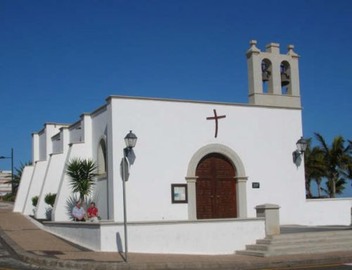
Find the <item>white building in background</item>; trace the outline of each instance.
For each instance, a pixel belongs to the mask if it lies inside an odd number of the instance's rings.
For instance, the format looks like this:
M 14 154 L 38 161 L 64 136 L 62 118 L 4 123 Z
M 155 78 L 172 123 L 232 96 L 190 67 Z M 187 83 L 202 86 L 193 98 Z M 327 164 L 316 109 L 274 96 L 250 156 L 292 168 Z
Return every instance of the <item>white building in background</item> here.
M 47 122 L 41 131 L 33 134 L 33 165 L 25 167 L 14 210 L 28 216 L 34 212 L 36 218 L 45 218 L 49 206 L 44 201 L 45 194 L 57 193 L 55 205 L 52 211 L 52 222 L 47 224 L 48 230 L 94 250 L 111 251 L 123 251 L 123 192 L 120 171 L 120 163 L 123 153 L 125 135 L 131 130 L 137 135 L 138 141 L 135 149 L 136 161 L 132 167 L 126 187 L 129 236 L 129 248 L 131 252 L 161 253 L 225 254 L 232 253 L 257 239 L 265 237 L 265 225 L 263 219 L 257 218 L 255 207 L 264 204 L 274 204 L 280 207 L 279 224 L 323 225 L 349 225 L 351 221 L 351 200 L 345 199 L 321 200 L 307 200 L 305 193 L 304 165 L 301 159 L 293 162 L 292 154 L 296 149 L 296 141 L 302 137 L 302 113 L 299 81 L 298 56 L 290 45 L 286 54 L 280 54 L 279 44 L 270 43 L 263 52 L 257 48 L 256 42 L 252 41 L 247 55 L 249 82 L 249 104 L 241 104 L 113 96 L 108 97 L 105 104 L 91 113 L 82 115 L 78 122 L 68 125 Z M 73 194 L 65 171 L 67 163 L 75 157 L 95 160 L 99 167 L 93 197 L 99 209 L 102 219 L 99 224 L 71 223 L 69 201 Z M 35 210 L 31 200 L 35 196 L 40 196 Z
M 11 171 L 0 171 L 0 196 L 3 196 L 7 194 L 7 193 L 11 193 L 11 183 L 8 181 L 11 181 Z

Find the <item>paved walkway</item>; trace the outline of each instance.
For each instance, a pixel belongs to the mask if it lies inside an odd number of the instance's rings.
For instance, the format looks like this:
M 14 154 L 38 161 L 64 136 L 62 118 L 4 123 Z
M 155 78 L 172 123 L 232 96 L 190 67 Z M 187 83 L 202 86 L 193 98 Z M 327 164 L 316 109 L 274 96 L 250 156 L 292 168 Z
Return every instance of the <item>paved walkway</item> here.
M 128 253 L 128 262 L 124 261 L 122 254 L 115 252 L 95 252 L 85 249 L 53 235 L 41 229 L 39 225 L 29 217 L 24 216 L 20 214 L 12 212 L 12 204 L 0 202 L 0 236 L 19 256 L 22 260 L 26 262 L 56 269 L 83 269 L 87 270 L 94 269 L 100 270 L 121 269 L 139 270 L 146 269 L 228 269 L 234 270 L 239 269 L 243 270 L 248 269 L 278 269 L 286 268 L 295 269 L 297 266 L 330 263 L 352 263 L 352 252 L 341 252 L 318 254 L 283 256 L 264 258 L 236 255 L 219 255 L 209 256 L 187 255 L 146 254 Z

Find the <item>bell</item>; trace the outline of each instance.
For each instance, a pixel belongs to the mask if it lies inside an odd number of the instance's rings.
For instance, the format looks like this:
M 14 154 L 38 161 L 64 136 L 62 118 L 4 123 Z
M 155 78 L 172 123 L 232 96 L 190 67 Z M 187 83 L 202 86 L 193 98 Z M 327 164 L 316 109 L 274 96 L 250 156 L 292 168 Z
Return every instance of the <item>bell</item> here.
M 262 62 L 262 81 L 265 82 L 269 81 L 271 73 L 270 73 L 268 64 L 264 62 Z
M 267 69 L 266 71 L 263 71 L 262 74 L 262 81 L 265 82 L 269 81 L 270 77 L 270 73 Z
M 283 87 L 289 85 L 290 81 L 289 74 L 288 76 L 287 72 L 282 72 L 281 75 L 281 86 Z

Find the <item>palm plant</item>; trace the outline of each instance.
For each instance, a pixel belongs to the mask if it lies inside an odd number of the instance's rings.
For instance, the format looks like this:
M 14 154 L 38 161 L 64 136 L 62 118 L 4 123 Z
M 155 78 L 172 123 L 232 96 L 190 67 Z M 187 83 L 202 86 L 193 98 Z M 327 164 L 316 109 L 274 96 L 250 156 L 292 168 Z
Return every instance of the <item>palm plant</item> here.
M 97 168 L 96 164 L 90 159 L 83 160 L 79 158 L 75 158 L 70 161 L 67 166 L 66 172 L 70 177 L 70 185 L 74 193 L 79 193 L 80 199 L 82 201 L 91 194 L 93 186 L 95 185 L 94 177 L 96 174 L 95 172 Z
M 335 194 L 342 194 L 345 188 L 346 180 L 344 178 L 340 178 L 336 181 L 335 186 Z M 321 188 L 321 190 L 325 192 L 327 194 L 331 194 L 331 193 L 333 189 L 333 182 L 331 181 L 327 181 L 326 184 L 326 188 Z
M 325 171 L 324 175 L 327 179 L 327 189 L 323 191 L 327 192 L 330 197 L 334 197 L 343 189 L 346 182 L 346 178 L 351 178 L 350 169 L 352 165 L 351 147 L 351 143 L 345 147 L 345 139 L 341 136 L 336 136 L 333 140 L 331 147 L 328 146 L 324 138 L 319 133 L 315 133 L 315 136 L 318 141 L 320 149 L 322 152 L 323 158 L 325 165 Z
M 307 139 L 307 147 L 305 153 L 304 151 L 305 167 L 305 171 L 306 193 L 306 197 L 308 198 L 312 198 L 313 196 L 311 190 L 311 183 L 313 180 L 316 181 L 318 188 L 318 197 L 320 197 L 320 188 L 322 177 L 324 176 L 325 170 L 325 166 L 323 153 L 319 147 L 313 147 L 312 149 L 311 143 L 311 139 Z

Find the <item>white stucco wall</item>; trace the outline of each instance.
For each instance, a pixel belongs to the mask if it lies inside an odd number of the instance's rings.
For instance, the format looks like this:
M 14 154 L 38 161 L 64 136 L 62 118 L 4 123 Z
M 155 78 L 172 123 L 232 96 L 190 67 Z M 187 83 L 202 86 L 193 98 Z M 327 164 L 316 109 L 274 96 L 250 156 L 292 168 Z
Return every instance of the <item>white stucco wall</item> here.
M 25 166 L 22 172 L 21 180 L 17 193 L 13 211 L 16 212 L 23 213 L 26 205 L 26 200 L 29 189 L 31 182 L 34 166 Z
M 47 167 L 47 161 L 38 161 L 34 163 L 34 168 L 30 183 L 27 194 L 26 195 L 25 204 L 23 212 L 26 215 L 33 215 L 35 207 L 32 204 L 32 198 L 35 196 L 39 196 L 40 194 L 41 188 L 43 184 Z
M 39 155 L 38 160 L 43 161 L 48 159 L 50 154 L 53 153 L 53 144 L 52 137 L 58 133 L 59 133 L 60 128 L 64 126 L 61 124 L 50 123 L 46 123 L 43 130 L 38 133 L 39 137 L 38 139 L 39 151 L 38 150 Z M 32 160 L 34 161 L 32 162 L 37 161 L 37 160 Z
M 70 139 L 70 143 L 79 143 L 84 142 L 84 128 L 81 124 L 81 122 L 79 122 L 73 125 L 69 128 Z
M 58 196 L 54 211 L 55 221 L 68 220 L 67 210 L 65 204 L 71 192 L 64 166 L 73 157 L 96 159 L 100 140 L 106 139 L 108 171 L 105 178 L 98 181 L 93 193 L 104 218 L 119 222 L 123 222 L 123 208 L 122 183 L 120 173 L 120 164 L 124 146 L 124 137 L 131 130 L 139 137 L 135 148 L 136 160 L 131 169 L 129 180 L 126 184 L 128 221 L 140 221 L 185 220 L 189 219 L 190 204 L 171 204 L 171 184 L 186 183 L 186 178 L 194 176 L 189 170 L 191 159 L 200 149 L 213 144 L 231 150 L 240 160 L 243 165 L 242 174 L 247 180 L 244 201 L 238 203 L 245 204 L 247 217 L 256 217 L 255 206 L 268 203 L 280 205 L 280 224 L 314 224 L 312 217 L 318 218 L 313 214 L 318 206 L 314 203 L 306 204 L 303 163 L 297 167 L 292 160 L 292 153 L 296 147 L 296 142 L 302 135 L 301 110 L 232 104 L 195 102 L 117 97 L 110 97 L 106 106 L 102 107 L 90 115 L 86 114 L 68 130 L 70 141 L 74 138 L 86 138 L 85 142 L 70 144 L 66 143 L 63 149 L 68 145 L 72 145 L 68 151 L 55 155 L 55 162 L 41 161 L 36 163 L 26 197 L 24 201 L 26 214 L 32 214 L 31 197 L 41 194 L 37 217 L 42 217 L 45 209 L 43 202 L 45 194 L 56 190 Z M 214 108 L 218 115 L 227 115 L 218 122 L 218 135 L 215 139 L 215 121 L 205 119 L 213 114 Z M 336 218 L 336 224 L 345 224 L 347 213 Z M 260 189 L 252 189 L 252 182 L 260 183 Z M 49 132 L 44 130 L 39 138 L 48 136 Z M 335 203 L 330 203 L 331 207 L 325 208 L 333 212 Z M 348 203 L 343 203 L 343 209 L 348 209 Z M 51 181 L 59 181 L 51 185 Z M 325 223 L 332 222 L 326 219 Z
M 244 250 L 246 244 L 254 244 L 257 239 L 263 239 L 265 236 L 265 227 L 263 221 L 246 220 L 242 221 L 225 220 L 221 221 L 211 220 L 188 222 L 163 223 L 146 225 L 130 224 L 128 234 L 128 246 L 131 251 L 138 252 L 162 253 L 195 254 L 234 254 L 236 250 Z
M 95 161 L 96 165 L 99 165 L 98 157 L 98 153 L 100 146 L 100 141 L 104 139 L 107 149 L 107 156 L 109 155 L 110 149 L 107 147 L 108 143 L 108 128 L 109 112 L 105 106 L 104 106 L 93 113 L 91 117 L 92 135 L 92 159 Z M 92 199 L 96 204 L 99 208 L 99 215 L 104 219 L 109 219 L 109 214 L 108 210 L 109 204 L 109 193 L 108 189 L 107 176 L 108 172 L 104 173 L 97 176 L 96 186 L 94 188 Z M 104 171 L 101 167 L 98 171 Z
M 232 254 L 237 250 L 244 250 L 246 244 L 254 244 L 257 239 L 263 239 L 265 236 L 265 223 L 264 219 L 240 220 L 226 219 L 228 220 L 214 220 L 171 222 L 128 223 L 128 252 L 152 253 L 196 254 L 206 254 L 210 255 L 221 254 Z M 49 223 L 44 227 L 49 231 L 66 239 L 90 249 L 98 251 L 124 251 L 124 231 L 123 224 L 119 223 L 106 222 L 96 223 Z
M 352 198 L 333 198 L 329 199 L 312 199 L 307 201 L 302 210 L 304 211 L 305 215 L 303 215 L 304 219 L 299 223 L 301 224 L 310 226 L 329 225 L 344 225 L 348 226 L 352 224 Z
M 137 135 L 138 141 L 135 149 L 136 161 L 131 170 L 130 178 L 127 184 L 127 195 L 128 217 L 130 221 L 153 220 L 178 220 L 187 219 L 188 204 L 171 204 L 171 183 L 186 183 L 185 179 L 189 162 L 194 153 L 203 146 L 216 143 L 224 145 L 232 149 L 242 159 L 248 179 L 247 186 L 247 207 L 248 217 L 255 217 L 254 207 L 260 204 L 271 203 L 280 205 L 280 216 L 282 224 L 294 222 L 299 214 L 299 206 L 304 204 L 305 200 L 304 177 L 303 165 L 297 168 L 292 161 L 292 153 L 296 148 L 296 141 L 302 136 L 301 123 L 301 111 L 296 109 L 286 109 L 225 104 L 220 104 L 151 100 L 142 99 L 112 98 L 110 102 L 112 107 L 112 152 L 116 154 L 113 161 L 113 171 L 109 178 L 115 183 L 117 195 L 115 199 L 116 208 L 114 214 L 116 221 L 122 221 L 122 185 L 119 170 L 119 164 L 124 146 L 123 139 L 130 129 Z M 214 121 L 206 120 L 206 117 L 213 116 L 213 109 L 216 109 L 218 115 L 226 115 L 226 118 L 219 120 L 218 138 L 214 138 L 215 126 Z M 251 182 L 260 182 L 260 189 L 251 189 Z M 139 208 L 143 204 L 143 211 Z
M 69 176 L 65 173 L 66 169 L 66 166 L 71 159 L 76 158 L 83 158 L 81 159 L 89 158 L 89 154 L 88 147 L 83 143 L 75 143 L 77 144 L 72 144 L 68 151 L 65 157 L 64 168 L 61 176 L 55 203 L 53 210 L 52 216 L 52 220 L 57 221 L 66 221 L 71 220 L 71 208 L 75 205 L 69 205 L 68 202 L 70 197 L 72 197 L 73 193 L 69 183 Z M 76 193 L 76 198 L 80 197 Z
M 45 128 L 43 131 L 39 133 L 39 154 L 38 161 L 42 161 L 46 159 L 47 152 L 48 150 L 46 146 L 48 145 L 46 144 L 47 138 L 47 133 Z
M 91 118 L 91 123 L 92 151 L 92 156 L 94 160 L 97 160 L 97 150 L 98 152 L 99 143 L 101 139 L 106 139 L 107 134 L 108 118 L 108 112 L 105 106 L 98 111 L 93 114 Z
M 58 192 L 60 182 L 63 176 L 65 167 L 66 157 L 64 154 L 54 154 L 50 156 L 48 163 L 44 181 L 41 189 L 37 207 L 36 210 L 35 217 L 43 219 L 43 218 L 47 218 L 47 212 L 51 207 L 45 203 L 45 196 L 50 193 L 54 194 Z
M 304 164 L 297 166 L 293 163 L 292 153 L 296 148 L 296 142 L 302 135 L 301 110 L 230 104 L 143 99 L 139 98 L 111 97 L 105 106 L 92 113 L 83 115 L 80 122 L 62 130 L 62 153 L 52 154 L 50 159 L 35 162 L 33 166 L 25 168 L 14 211 L 22 211 L 25 215 L 33 214 L 32 197 L 40 194 L 36 217 L 42 218 L 45 212 L 44 196 L 49 192 L 57 194 L 52 216 L 52 220 L 63 224 L 49 226 L 51 231 L 68 239 L 94 250 L 111 251 L 123 251 L 123 198 L 120 165 L 124 146 L 124 138 L 131 129 L 139 138 L 135 149 L 136 161 L 131 168 L 129 180 L 126 184 L 127 204 L 126 202 L 130 252 L 208 254 L 229 254 L 265 236 L 264 222 L 249 219 L 256 217 L 255 206 L 265 204 L 275 204 L 280 206 L 280 224 L 321 225 L 350 225 L 352 201 L 348 199 L 320 200 L 306 200 L 305 195 Z M 241 200 L 241 211 L 245 216 L 232 220 L 205 220 L 195 221 L 191 219 L 192 203 L 172 204 L 171 197 L 171 184 L 186 184 L 186 179 L 195 179 L 196 160 L 203 158 L 201 154 L 210 152 L 223 153 L 237 165 L 243 185 L 241 191 L 245 193 Z M 93 192 L 93 198 L 96 202 L 104 221 L 98 224 L 82 224 L 81 227 L 69 222 L 73 205 L 68 206 L 68 199 L 73 195 L 66 172 L 66 164 L 73 158 L 92 159 L 96 161 L 101 138 L 106 141 L 108 172 L 104 175 L 100 175 Z M 214 108 L 218 115 L 227 115 L 218 122 L 218 135 L 215 139 L 215 121 L 205 119 L 213 114 Z M 37 147 L 51 147 L 51 145 L 39 143 L 41 137 L 48 133 L 44 130 L 32 140 Z M 260 188 L 256 189 L 252 188 L 252 182 L 259 182 Z M 48 150 L 34 150 L 38 152 L 47 153 Z M 233 243 L 227 239 L 237 239 Z M 81 140 L 72 144 L 72 140 Z
M 53 150 L 52 153 L 62 153 L 63 149 L 62 150 L 62 145 L 60 135 L 61 135 L 60 133 L 54 138 L 52 138 L 52 146 Z

